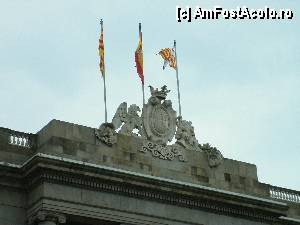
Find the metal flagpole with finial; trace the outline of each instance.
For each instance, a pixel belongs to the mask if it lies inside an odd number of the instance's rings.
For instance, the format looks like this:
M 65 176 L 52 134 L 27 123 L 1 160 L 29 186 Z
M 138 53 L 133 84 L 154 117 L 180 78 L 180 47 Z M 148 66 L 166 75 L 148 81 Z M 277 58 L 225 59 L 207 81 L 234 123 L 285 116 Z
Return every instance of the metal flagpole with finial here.
M 177 86 L 178 97 L 179 109 L 179 115 L 181 118 L 181 108 L 180 93 L 179 83 L 178 68 L 177 54 L 176 47 L 176 40 L 174 40 L 174 48 L 175 56 L 176 66 L 176 70 Z
M 105 123 L 107 123 L 107 112 L 106 95 L 106 81 L 105 72 L 104 55 L 104 46 L 103 29 L 103 21 L 101 18 L 100 22 L 101 28 L 101 35 L 100 39 L 102 42 L 102 46 L 99 46 L 99 51 L 102 51 L 102 56 L 100 53 L 100 71 L 101 69 L 104 84 L 104 96 L 105 112 Z M 103 67 L 101 68 L 101 63 L 103 63 Z M 103 49 L 100 49 L 101 48 Z M 102 57 L 104 58 L 101 58 Z

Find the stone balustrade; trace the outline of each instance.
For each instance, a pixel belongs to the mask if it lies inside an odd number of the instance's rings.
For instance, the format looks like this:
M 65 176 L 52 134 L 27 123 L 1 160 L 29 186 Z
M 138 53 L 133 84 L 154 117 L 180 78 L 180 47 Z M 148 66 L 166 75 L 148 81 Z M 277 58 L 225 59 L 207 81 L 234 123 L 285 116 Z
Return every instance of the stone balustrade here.
M 297 203 L 300 203 L 300 192 L 283 188 L 270 185 L 269 186 L 269 193 L 271 198 L 273 198 L 286 201 Z
M 8 137 L 8 143 L 12 145 L 16 145 L 21 147 L 30 148 L 31 148 L 33 144 L 33 140 L 32 139 L 31 134 L 29 134 L 21 132 L 10 130 Z

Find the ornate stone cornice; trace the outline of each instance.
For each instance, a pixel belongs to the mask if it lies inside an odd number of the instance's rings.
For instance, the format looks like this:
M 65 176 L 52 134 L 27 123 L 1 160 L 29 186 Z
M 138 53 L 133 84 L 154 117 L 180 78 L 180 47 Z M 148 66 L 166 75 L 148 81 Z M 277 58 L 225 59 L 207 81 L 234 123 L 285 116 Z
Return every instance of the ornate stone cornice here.
M 278 209 L 277 211 L 271 208 L 275 206 L 269 205 L 269 209 L 264 209 L 265 206 L 262 207 L 255 203 L 247 202 L 241 198 L 238 201 L 235 196 L 229 196 L 215 195 L 204 190 L 193 190 L 177 186 L 170 186 L 166 183 L 162 183 L 153 182 L 149 185 L 151 181 L 147 180 L 140 181 L 140 185 L 133 176 L 129 180 L 134 181 L 134 183 L 124 182 L 124 177 L 118 181 L 116 174 L 110 174 L 111 178 L 105 177 L 95 177 L 81 176 L 80 174 L 68 173 L 62 170 L 56 170 L 43 168 L 33 173 L 28 178 L 28 188 L 29 188 L 42 182 L 48 182 L 74 186 L 90 189 L 97 191 L 102 191 L 129 196 L 135 198 L 147 199 L 151 201 L 157 201 L 162 203 L 182 206 L 182 207 L 195 208 L 219 214 L 228 215 L 236 217 L 246 218 L 252 220 L 266 222 L 274 222 L 278 221 L 278 217 L 282 215 Z M 284 211 L 286 207 L 282 205 L 282 210 Z
M 62 214 L 55 212 L 48 211 L 44 210 L 39 210 L 37 213 L 29 217 L 28 222 L 29 225 L 38 224 L 42 223 L 43 222 L 48 222 L 51 224 L 50 222 L 52 222 L 52 224 L 57 224 L 57 225 L 66 223 L 66 216 Z
M 278 222 L 279 216 L 285 216 L 288 208 L 286 204 L 270 200 L 209 187 L 157 177 L 137 173 L 120 169 L 82 162 L 65 158 L 38 153 L 21 166 L 14 169 L 19 171 L 20 178 L 24 184 L 24 188 L 29 190 L 33 188 L 37 185 L 44 182 L 54 183 L 83 188 L 90 189 L 101 192 L 110 192 L 116 194 L 153 201 L 190 208 L 196 208 L 214 213 L 244 218 L 257 221 L 264 221 L 269 223 Z M 72 172 L 69 171 L 72 166 Z

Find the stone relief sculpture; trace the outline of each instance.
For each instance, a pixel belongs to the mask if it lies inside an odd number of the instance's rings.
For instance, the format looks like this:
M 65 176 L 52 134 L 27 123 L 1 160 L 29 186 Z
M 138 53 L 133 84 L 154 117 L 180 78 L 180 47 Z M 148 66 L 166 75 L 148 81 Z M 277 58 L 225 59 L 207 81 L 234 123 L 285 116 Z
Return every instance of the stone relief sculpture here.
M 96 128 L 95 132 L 96 138 L 109 146 L 111 146 L 116 143 L 116 130 L 120 128 L 119 133 L 127 135 L 133 135 L 137 136 L 137 134 L 133 133 L 133 130 L 136 129 L 138 130 L 139 134 L 142 134 L 142 122 L 140 117 L 138 114 L 139 111 L 140 113 L 140 109 L 137 105 L 133 104 L 129 106 L 128 111 L 127 110 L 127 104 L 128 103 L 124 102 L 119 105 L 119 106 L 113 118 L 111 123 L 105 123 L 101 124 L 98 130 Z
M 216 167 L 222 162 L 223 157 L 219 150 L 213 147 L 208 144 L 200 145 L 197 140 L 192 122 L 188 121 L 176 116 L 176 111 L 173 109 L 171 101 L 166 99 L 169 92 L 170 92 L 165 84 L 160 89 L 149 86 L 151 95 L 147 102 L 143 107 L 141 116 L 139 115 L 140 109 L 137 105 L 133 104 L 128 107 L 126 102 L 121 103 L 114 116 L 111 123 L 103 123 L 95 132 L 97 140 L 98 140 L 110 146 L 116 143 L 116 135 L 117 131 L 121 134 L 143 138 L 143 147 L 138 151 L 145 153 L 150 152 L 154 158 L 155 157 L 166 160 L 172 160 L 177 159 L 180 161 L 186 161 L 184 154 L 185 150 L 192 150 L 206 153 L 210 167 Z M 167 144 L 173 140 L 174 136 L 176 140 L 175 144 L 169 145 Z M 133 132 L 137 129 L 137 133 Z
M 109 146 L 111 146 L 116 143 L 116 134 L 114 126 L 112 123 L 104 123 L 100 125 L 99 129 L 95 129 L 96 140 L 99 140 L 104 143 L 108 145 Z
M 171 161 L 175 159 L 175 157 L 178 157 L 178 160 L 181 161 L 185 161 L 185 157 L 183 151 L 181 151 L 181 149 L 176 146 L 172 145 L 163 145 L 151 142 L 148 142 L 142 146 L 142 150 L 141 148 L 140 151 L 146 153 L 147 151 L 151 152 L 154 157 L 157 157 L 161 159 L 167 160 L 171 160 Z
M 173 109 L 171 100 L 166 100 L 167 94 L 171 91 L 168 90 L 166 84 L 159 90 L 158 88 L 154 89 L 151 85 L 150 88 L 151 97 L 149 98 L 148 103 L 144 105 L 142 116 L 144 132 L 145 138 L 149 141 L 145 141 L 140 151 L 146 153 L 147 151 L 152 153 L 152 157 L 157 157 L 161 159 L 168 160 L 173 160 L 177 157 L 179 161 L 185 161 L 184 153 L 183 153 L 182 149 L 177 146 L 173 145 L 167 145 L 168 141 L 172 140 L 175 134 L 176 128 L 176 113 Z
M 198 141 L 195 136 L 194 127 L 193 128 L 192 123 L 193 122 L 184 120 L 180 117 L 178 117 L 177 120 L 177 128 L 175 136 L 176 140 L 176 144 L 177 144 L 181 146 L 186 149 L 191 150 L 202 151 L 200 150 Z
M 172 102 L 169 100 L 165 100 L 170 90 L 167 90 L 167 86 L 164 85 L 161 90 L 155 89 L 151 86 L 150 87 L 151 96 L 148 101 L 148 103 L 144 105 L 142 116 L 145 136 L 148 140 L 156 142 L 160 144 L 166 145 L 169 140 L 170 142 L 173 138 L 176 130 L 176 113 L 172 107 Z
M 206 153 L 208 158 L 209 166 L 211 167 L 215 167 L 221 164 L 223 160 L 223 156 L 219 150 L 215 147 L 210 146 L 210 144 L 206 143 L 208 144 L 199 145 L 200 149 Z
M 137 112 L 140 112 L 140 108 L 136 105 L 134 104 L 130 105 L 127 113 L 127 104 L 128 103 L 125 102 L 121 103 L 116 112 L 112 120 L 112 124 L 114 125 L 115 129 L 121 128 L 119 132 L 119 133 L 127 135 L 137 135 L 133 133 L 133 130 L 136 129 L 138 130 L 140 135 L 142 132 L 142 122 L 140 117 Z

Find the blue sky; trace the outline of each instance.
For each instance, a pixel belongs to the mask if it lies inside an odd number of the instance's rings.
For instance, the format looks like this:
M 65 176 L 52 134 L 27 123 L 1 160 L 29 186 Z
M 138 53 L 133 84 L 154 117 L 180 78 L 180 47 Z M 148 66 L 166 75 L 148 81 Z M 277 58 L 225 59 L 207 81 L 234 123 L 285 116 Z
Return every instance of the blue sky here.
M 162 48 L 171 47 L 175 38 L 177 42 L 178 64 L 181 89 L 182 113 L 184 119 L 192 121 L 195 128 L 196 135 L 200 143 L 208 142 L 219 148 L 225 157 L 257 164 L 259 181 L 283 187 L 300 190 L 299 166 L 300 154 L 300 43 L 300 21 L 299 16 L 300 2 L 296 1 L 189 1 L 39 1 L 1 1 L 0 16 L 0 87 L 1 103 L 0 126 L 26 132 L 36 133 L 53 118 L 92 127 L 98 127 L 104 120 L 103 85 L 98 68 L 98 57 L 99 19 L 103 17 L 105 28 L 105 52 L 108 105 L 108 117 L 110 121 L 119 104 L 125 100 L 130 104 L 142 104 L 140 81 L 135 71 L 134 54 L 138 41 L 138 23 L 142 22 L 143 38 L 145 84 L 160 87 L 165 84 L 171 89 L 170 98 L 177 111 L 177 98 L 175 73 L 170 69 L 162 70 L 162 60 L 155 54 Z M 225 8 L 234 8 L 245 5 L 251 8 L 262 8 L 266 5 L 276 9 L 289 8 L 294 11 L 294 18 L 290 20 L 216 20 L 206 21 L 200 20 L 178 23 L 176 19 L 176 5 L 184 7 L 188 5 L 192 7 L 197 5 L 209 8 L 219 5 Z M 146 88 L 146 97 L 150 93 Z

